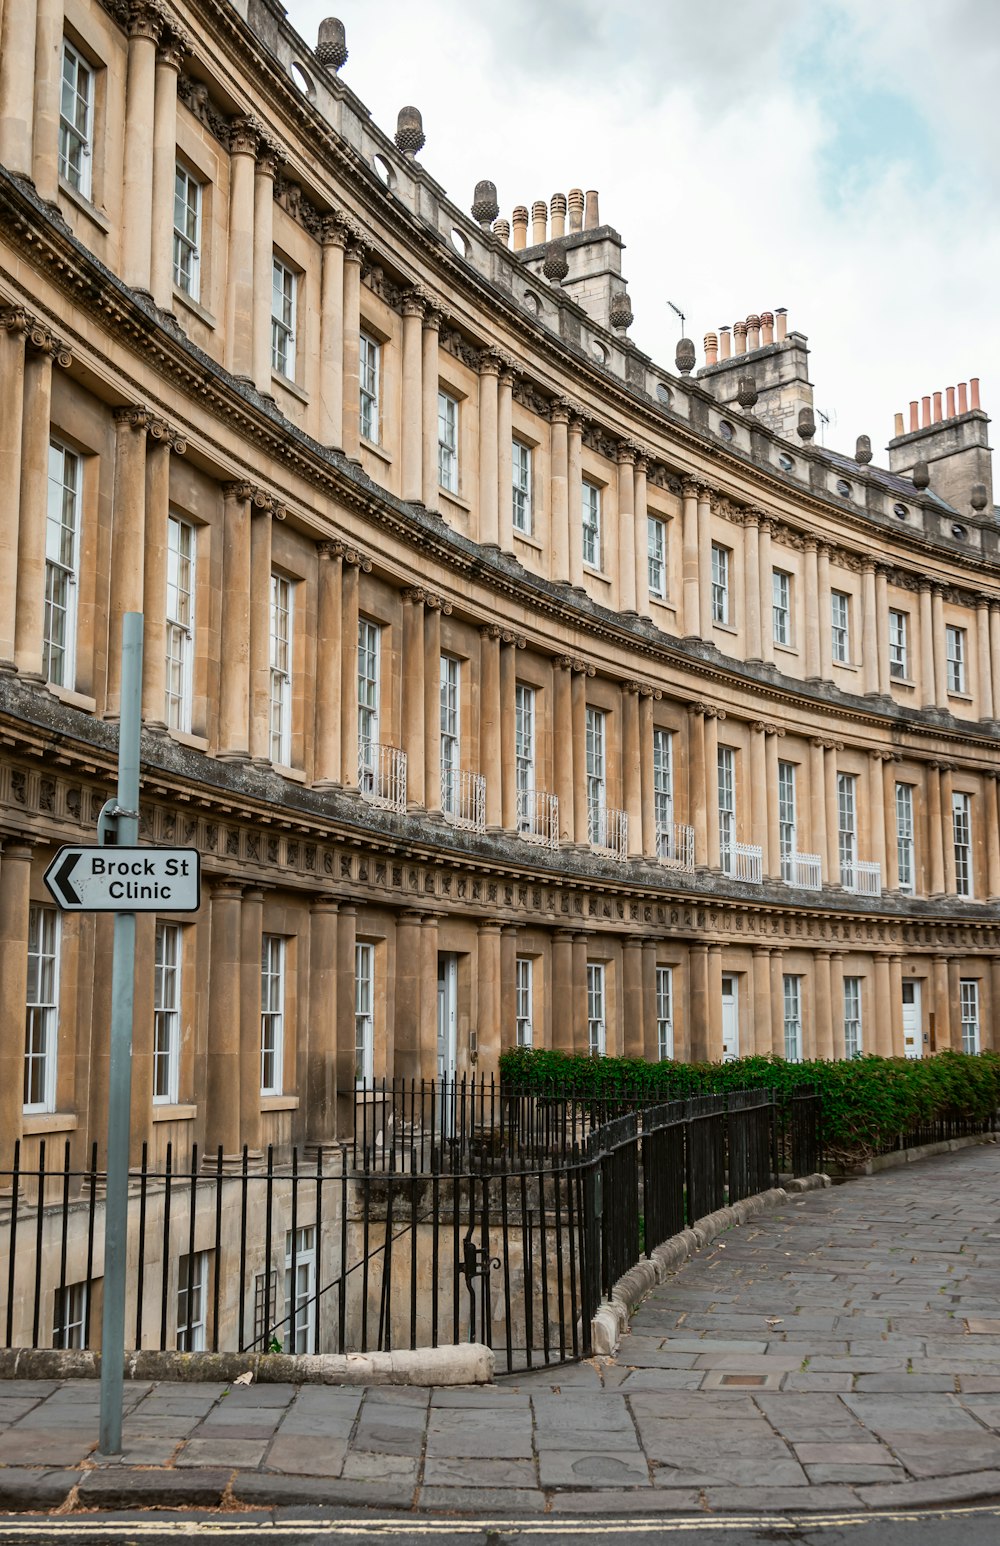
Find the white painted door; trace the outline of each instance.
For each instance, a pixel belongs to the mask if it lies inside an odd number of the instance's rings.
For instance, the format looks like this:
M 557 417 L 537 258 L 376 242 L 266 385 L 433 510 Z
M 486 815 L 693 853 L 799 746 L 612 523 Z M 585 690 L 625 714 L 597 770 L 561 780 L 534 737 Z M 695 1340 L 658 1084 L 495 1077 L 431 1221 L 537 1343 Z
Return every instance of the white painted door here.
M 722 1047 L 723 1061 L 730 1061 L 739 1057 L 739 1021 L 738 982 L 736 976 L 725 974 L 722 978 Z
M 908 980 L 902 983 L 902 1004 L 904 1047 L 906 1058 L 917 1058 L 922 1056 L 923 1028 L 921 993 L 920 981 Z
M 449 1083 L 454 1080 L 456 1068 L 456 1012 L 457 962 L 455 956 L 441 954 L 438 963 L 438 1079 Z

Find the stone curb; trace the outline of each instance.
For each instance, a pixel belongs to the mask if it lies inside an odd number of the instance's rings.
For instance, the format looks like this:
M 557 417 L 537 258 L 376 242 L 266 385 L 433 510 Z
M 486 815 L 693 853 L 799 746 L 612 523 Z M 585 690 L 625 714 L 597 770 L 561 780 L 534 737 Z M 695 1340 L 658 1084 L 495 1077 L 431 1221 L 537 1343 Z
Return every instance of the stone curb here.
M 786 1204 L 790 1195 L 828 1187 L 833 1183 L 824 1173 L 787 1181 L 785 1187 L 771 1188 L 706 1215 L 653 1249 L 647 1258 L 629 1269 L 613 1286 L 610 1300 L 600 1305 L 591 1322 L 592 1345 L 595 1355 L 610 1356 L 616 1353 L 633 1315 L 645 1297 L 674 1270 L 723 1231 L 742 1225 L 752 1218 Z
M 495 1373 L 495 1354 L 483 1344 L 471 1343 L 457 1346 L 360 1354 L 290 1355 L 280 1354 L 196 1353 L 144 1350 L 125 1355 L 126 1380 L 231 1383 L 249 1371 L 256 1383 L 441 1386 L 490 1384 Z M 48 1349 L 0 1349 L 0 1382 L 6 1379 L 97 1379 L 100 1374 L 100 1354 L 91 1351 Z
M 995 1134 L 976 1134 L 936 1142 L 896 1151 L 870 1159 L 860 1164 L 843 1169 L 839 1174 L 846 1179 L 868 1176 L 887 1170 L 893 1169 L 931 1157 L 998 1141 Z

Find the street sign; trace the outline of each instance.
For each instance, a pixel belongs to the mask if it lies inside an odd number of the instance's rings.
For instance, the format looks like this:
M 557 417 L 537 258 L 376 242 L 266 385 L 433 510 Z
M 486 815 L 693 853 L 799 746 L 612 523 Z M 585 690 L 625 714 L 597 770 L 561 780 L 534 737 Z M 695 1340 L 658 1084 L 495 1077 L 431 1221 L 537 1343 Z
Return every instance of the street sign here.
M 44 882 L 61 910 L 77 912 L 194 912 L 200 907 L 200 856 L 197 849 L 90 845 L 61 847 L 45 872 Z

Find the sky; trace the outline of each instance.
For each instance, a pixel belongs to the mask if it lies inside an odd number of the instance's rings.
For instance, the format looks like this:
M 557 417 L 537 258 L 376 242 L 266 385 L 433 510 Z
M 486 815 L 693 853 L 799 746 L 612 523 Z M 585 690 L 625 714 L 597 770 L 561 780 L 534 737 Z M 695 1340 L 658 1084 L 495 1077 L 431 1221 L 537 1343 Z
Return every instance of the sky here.
M 390 134 L 400 106 L 420 107 L 427 141 L 419 159 L 466 212 L 478 179 L 496 182 L 501 213 L 574 186 L 599 190 L 601 216 L 626 242 L 622 265 L 636 317 L 629 334 L 658 363 L 670 370 L 680 326 L 667 301 L 683 310 L 702 365 L 703 334 L 755 312 L 787 306 L 790 326 L 809 337 L 816 407 L 829 417 L 825 443 L 849 453 L 859 432 L 868 434 L 881 465 L 895 414 L 916 398 L 979 375 L 984 408 L 1000 413 L 1000 3 L 996 0 L 501 0 L 332 0 L 346 27 L 349 58 L 340 74 Z M 311 45 L 331 0 L 285 0 L 292 24 Z

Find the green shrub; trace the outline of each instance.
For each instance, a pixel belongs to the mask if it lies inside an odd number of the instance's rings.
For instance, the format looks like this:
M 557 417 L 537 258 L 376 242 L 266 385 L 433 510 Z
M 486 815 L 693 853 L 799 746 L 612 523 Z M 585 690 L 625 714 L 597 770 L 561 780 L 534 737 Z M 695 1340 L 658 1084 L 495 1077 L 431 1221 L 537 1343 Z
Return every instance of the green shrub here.
M 981 1123 L 989 1119 L 1000 1107 L 1000 1055 L 989 1052 L 973 1055 L 947 1051 L 925 1059 L 885 1058 L 871 1055 L 849 1060 L 790 1063 L 774 1055 L 749 1057 L 722 1064 L 659 1062 L 620 1058 L 595 1058 L 554 1051 L 517 1048 L 503 1053 L 499 1062 L 502 1082 L 528 1089 L 565 1092 L 583 1096 L 641 1095 L 645 1098 L 681 1098 L 708 1091 L 771 1087 L 784 1107 L 797 1087 L 810 1084 L 822 1095 L 824 1146 L 828 1158 L 839 1164 L 853 1163 L 894 1146 L 916 1127 L 941 1120 Z

